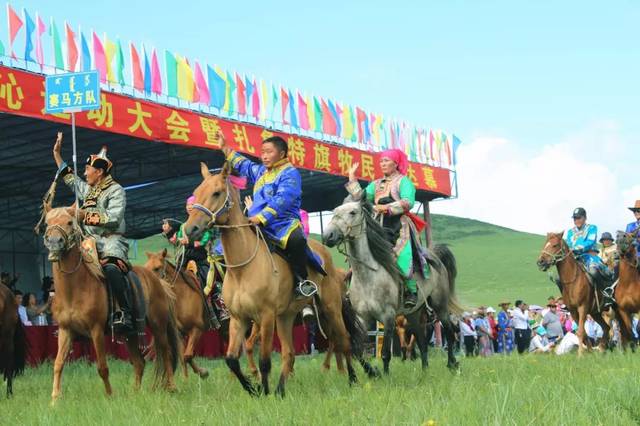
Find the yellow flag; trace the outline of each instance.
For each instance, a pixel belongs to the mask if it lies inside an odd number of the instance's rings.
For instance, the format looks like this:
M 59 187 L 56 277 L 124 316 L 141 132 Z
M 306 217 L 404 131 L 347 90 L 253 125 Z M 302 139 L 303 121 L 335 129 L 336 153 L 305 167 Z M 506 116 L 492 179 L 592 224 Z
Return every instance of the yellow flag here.
M 193 72 L 186 60 L 186 58 L 179 57 L 177 58 L 178 66 L 178 97 L 187 101 L 193 101 L 194 89 L 194 81 Z
M 115 43 L 108 39 L 106 33 L 104 36 L 104 41 L 106 61 L 106 66 L 107 80 L 110 82 L 116 83 L 117 81 L 116 77 L 113 71 L 112 65 L 115 55 L 117 47 Z

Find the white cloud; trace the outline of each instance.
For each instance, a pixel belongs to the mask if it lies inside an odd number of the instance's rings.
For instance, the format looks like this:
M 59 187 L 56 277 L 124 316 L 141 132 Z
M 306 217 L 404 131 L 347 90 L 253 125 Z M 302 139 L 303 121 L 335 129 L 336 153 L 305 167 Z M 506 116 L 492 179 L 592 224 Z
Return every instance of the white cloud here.
M 588 222 L 597 225 L 600 232 L 606 231 L 615 232 L 634 219 L 627 209 L 640 194 L 640 184 L 623 182 L 623 177 L 629 175 L 617 166 L 623 153 L 633 152 L 631 146 L 626 146 L 617 135 L 618 130 L 614 123 L 603 122 L 556 143 L 545 144 L 532 152 L 519 146 L 513 141 L 497 137 L 478 137 L 460 146 L 458 153 L 458 169 L 459 199 L 432 203 L 432 212 L 472 218 L 528 232 L 541 233 L 569 228 L 572 224 L 571 213 L 576 206 L 584 207 L 588 213 Z

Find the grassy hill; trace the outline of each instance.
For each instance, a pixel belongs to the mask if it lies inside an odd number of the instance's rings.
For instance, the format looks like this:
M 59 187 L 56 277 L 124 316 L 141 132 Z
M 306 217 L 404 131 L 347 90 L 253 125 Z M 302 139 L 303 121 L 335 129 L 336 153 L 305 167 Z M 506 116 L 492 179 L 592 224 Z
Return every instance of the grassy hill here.
M 535 263 L 543 242 L 542 236 L 520 232 L 474 220 L 442 215 L 433 215 L 432 222 L 435 243 L 447 243 L 457 258 L 459 273 L 457 283 L 457 290 L 460 300 L 468 306 L 489 305 L 496 307 L 501 300 L 506 299 L 513 303 L 518 297 L 530 303 L 543 304 L 548 296 L 558 293 L 556 287 L 548 280 L 547 275 L 538 270 Z M 132 261 L 135 265 L 146 261 L 145 251 L 157 251 L 164 247 L 170 247 L 159 234 L 136 242 L 131 251 Z M 338 264 L 345 265 L 343 256 L 334 250 L 334 259 Z M 318 235 L 311 235 L 317 239 Z

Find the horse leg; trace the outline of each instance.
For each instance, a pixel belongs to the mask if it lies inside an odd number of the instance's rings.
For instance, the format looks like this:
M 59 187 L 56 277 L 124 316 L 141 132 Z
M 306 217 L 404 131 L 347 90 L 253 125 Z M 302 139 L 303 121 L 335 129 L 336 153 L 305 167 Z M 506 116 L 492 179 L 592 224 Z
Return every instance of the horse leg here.
M 607 349 L 609 344 L 610 336 L 610 330 L 611 328 L 608 322 L 604 318 L 601 313 L 596 313 L 592 315 L 592 316 L 595 321 L 602 327 L 603 331 L 603 335 L 600 340 L 599 347 L 599 351 L 604 353 Z
M 199 377 L 203 379 L 207 378 L 209 375 L 209 371 L 197 365 L 195 361 L 195 355 L 194 355 L 196 346 L 201 338 L 203 331 L 200 327 L 194 326 L 189 334 L 189 336 L 186 351 L 185 349 L 184 361 L 190 365 L 192 369 Z
M 623 351 L 626 351 L 627 346 L 629 341 L 631 341 L 633 337 L 632 328 L 632 321 L 630 315 L 624 310 L 620 309 L 618 312 L 620 336 L 621 336 L 621 343 Z M 603 333 L 604 335 L 604 328 Z
M 104 329 L 99 325 L 91 329 L 91 336 L 96 356 L 96 365 L 98 373 L 102 380 L 105 387 L 105 391 L 108 396 L 112 395 L 112 388 L 109 379 L 109 371 L 106 358 L 106 354 L 104 346 Z
M 269 312 L 261 317 L 260 328 L 260 337 L 261 341 L 259 367 L 261 380 L 262 390 L 265 396 L 269 394 L 269 376 L 272 366 L 271 359 L 271 355 L 273 344 L 273 338 L 275 322 L 274 314 Z M 283 357 L 283 364 L 284 362 L 284 355 Z
M 54 362 L 54 367 L 53 388 L 51 397 L 54 404 L 61 394 L 61 378 L 64 366 L 64 363 L 71 349 L 72 341 L 71 332 L 65 328 L 59 328 L 58 333 L 58 349 L 55 361 Z
M 172 392 L 177 389 L 174 381 L 173 358 L 172 352 L 170 348 L 169 337 L 169 328 L 171 325 L 167 318 L 157 317 L 150 316 L 148 316 L 154 340 L 154 344 L 156 355 L 156 367 L 162 372 L 161 376 L 165 390 Z M 137 339 L 129 339 L 136 342 L 136 347 L 135 351 L 139 351 L 137 343 Z M 175 362 L 180 361 L 177 358 Z
M 334 347 L 333 343 L 329 342 L 328 346 L 323 363 L 322 364 L 322 370 L 325 371 L 329 371 L 330 369 L 331 358 L 334 352 Z M 336 355 L 336 361 L 337 359 L 337 353 Z
M 384 374 L 389 374 L 389 366 L 391 359 L 391 346 L 395 332 L 395 319 L 391 314 L 384 323 L 384 331 L 382 353 L 383 366 L 383 370 Z
M 584 353 L 584 344 L 586 336 L 585 325 L 587 311 L 586 306 L 582 305 L 577 308 L 578 318 L 578 332 L 577 336 L 580 343 L 578 350 L 578 356 L 582 356 Z
M 425 324 L 421 321 L 422 314 L 419 310 L 408 317 L 408 325 L 411 335 L 409 344 L 407 346 L 407 351 L 411 353 L 415 344 L 416 339 L 420 352 L 422 369 L 426 369 L 428 366 L 428 343 L 426 339 Z
M 246 330 L 248 325 L 247 320 L 242 320 L 235 317 L 232 317 L 229 324 L 229 344 L 225 360 L 228 367 L 238 379 L 245 390 L 252 396 L 258 396 L 259 393 L 246 376 L 242 373 L 239 361 L 240 351 Z
M 339 374 L 345 374 L 345 357 L 349 357 L 349 359 L 351 358 L 350 354 L 351 353 L 347 354 L 340 352 L 335 352 L 336 363 L 336 367 Z
M 138 342 L 139 337 L 129 337 L 126 341 L 129 357 L 134 369 L 135 378 L 134 385 L 134 390 L 138 391 L 141 387 L 142 379 L 145 367 L 145 361 L 140 350 Z
M 260 327 L 255 321 L 252 325 L 251 332 L 250 336 L 246 339 L 245 343 L 245 347 L 248 363 L 248 367 L 251 375 L 257 378 L 259 374 L 258 369 L 255 363 L 254 358 L 254 348 L 257 340 L 260 335 Z
M 281 345 L 282 368 L 278 385 L 276 389 L 276 395 L 283 397 L 285 396 L 285 383 L 292 370 L 294 359 L 293 330 L 293 323 L 296 316 L 286 315 L 284 316 L 276 317 L 276 326 Z M 271 343 L 268 349 L 271 353 Z

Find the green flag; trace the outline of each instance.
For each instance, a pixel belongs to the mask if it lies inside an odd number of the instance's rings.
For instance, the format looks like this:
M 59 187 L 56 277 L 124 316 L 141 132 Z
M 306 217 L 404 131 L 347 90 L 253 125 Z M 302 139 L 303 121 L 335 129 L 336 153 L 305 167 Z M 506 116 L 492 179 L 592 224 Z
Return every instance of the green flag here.
M 314 130 L 317 132 L 322 132 L 323 130 L 323 121 L 322 110 L 321 105 L 317 98 L 314 96 L 313 101 L 314 99 L 313 112 L 315 120 L 315 126 Z
M 125 66 L 125 60 L 123 51 L 121 43 L 119 39 L 118 40 L 116 58 L 117 56 L 117 70 L 116 68 L 118 83 L 124 86 L 125 84 L 124 72 Z
M 168 96 L 173 97 L 177 97 L 178 92 L 177 75 L 177 62 L 173 54 L 167 50 L 165 53 L 166 77 L 168 93 Z
M 270 119 L 273 120 L 276 109 L 277 104 L 279 97 L 279 93 L 275 86 L 272 83 L 272 99 L 271 112 Z
M 227 112 L 234 113 L 236 110 L 234 93 L 236 89 L 236 85 L 234 76 L 227 70 L 227 100 L 228 98 Z
M 0 43 L 0 56 L 4 56 L 5 54 L 5 49 L 3 44 L 1 40 Z
M 53 45 L 55 61 L 55 67 L 59 69 L 64 69 L 64 61 L 60 36 L 56 24 L 52 19 L 52 24 L 51 28 L 53 41 Z

